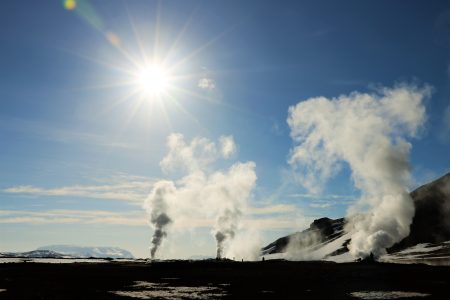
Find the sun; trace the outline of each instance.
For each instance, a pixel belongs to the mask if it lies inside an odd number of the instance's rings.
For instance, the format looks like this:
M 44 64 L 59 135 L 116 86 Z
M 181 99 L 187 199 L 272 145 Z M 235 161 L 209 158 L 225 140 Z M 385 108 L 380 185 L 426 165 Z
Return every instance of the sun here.
M 151 64 L 143 67 L 139 69 L 136 75 L 136 83 L 138 87 L 145 95 L 152 96 L 160 96 L 167 92 L 170 85 L 170 76 L 168 72 L 162 65 L 156 64 Z

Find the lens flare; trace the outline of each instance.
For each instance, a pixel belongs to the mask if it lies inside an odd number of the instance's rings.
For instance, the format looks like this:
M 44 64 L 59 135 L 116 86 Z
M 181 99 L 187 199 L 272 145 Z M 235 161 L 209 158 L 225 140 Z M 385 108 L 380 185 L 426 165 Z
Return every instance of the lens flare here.
M 121 45 L 121 40 L 118 35 L 113 32 L 110 31 L 106 33 L 106 38 L 112 45 L 117 47 Z
M 65 0 L 63 3 L 65 9 L 69 10 L 73 10 L 75 9 L 77 4 L 76 1 L 77 0 Z

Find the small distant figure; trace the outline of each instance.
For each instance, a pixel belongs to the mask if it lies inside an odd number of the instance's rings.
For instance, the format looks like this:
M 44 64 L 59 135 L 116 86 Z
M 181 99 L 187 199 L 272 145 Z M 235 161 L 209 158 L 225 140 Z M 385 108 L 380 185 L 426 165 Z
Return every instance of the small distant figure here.
M 265 257 L 263 255 L 262 259 L 263 263 L 265 261 Z
M 360 258 L 356 261 L 359 262 L 369 264 L 377 263 L 377 261 L 373 253 L 371 251 L 370 255 L 364 258 Z
M 243 260 L 244 262 L 243 257 L 241 261 L 243 262 Z

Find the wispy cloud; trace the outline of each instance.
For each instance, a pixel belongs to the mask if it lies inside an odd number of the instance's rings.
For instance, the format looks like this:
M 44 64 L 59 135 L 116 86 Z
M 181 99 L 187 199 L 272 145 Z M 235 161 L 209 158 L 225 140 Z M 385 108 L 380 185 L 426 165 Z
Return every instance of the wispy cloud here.
M 347 195 L 329 194 L 321 195 L 306 193 L 293 193 L 295 194 L 291 194 L 287 195 L 288 197 L 293 198 L 313 199 L 355 199 L 355 196 L 351 195 Z
M 136 148 L 131 143 L 120 140 L 117 136 L 106 135 L 65 128 L 60 127 L 50 123 L 39 121 L 33 121 L 15 118 L 2 117 L 0 120 L 0 124 L 3 130 L 14 131 L 14 132 L 30 134 L 41 139 L 65 143 L 78 143 L 111 148 Z
M 140 211 L 121 212 L 103 211 L 69 210 L 28 211 L 14 210 L 0 210 L 0 224 L 24 223 L 37 225 L 38 224 L 91 224 L 95 223 L 115 225 L 141 226 L 145 226 L 147 223 L 144 213 Z
M 283 134 L 283 130 L 281 125 L 280 124 L 276 119 L 272 119 L 272 125 L 270 131 L 277 136 L 281 136 Z
M 321 209 L 329 208 L 338 205 L 349 205 L 353 204 L 356 200 L 356 196 L 350 195 L 327 194 L 323 195 L 319 195 L 307 193 L 297 193 L 293 194 L 286 195 L 291 198 L 300 199 L 311 203 L 307 204 L 310 208 Z
M 154 184 L 155 180 L 148 178 L 149 179 L 137 178 L 131 179 L 123 178 L 123 181 L 115 181 L 112 183 L 100 185 L 79 185 L 50 188 L 46 188 L 29 185 L 21 185 L 11 187 L 1 190 L 4 193 L 19 194 L 36 196 L 67 197 L 78 197 L 98 199 L 118 200 L 123 201 L 134 202 L 138 204 L 142 203 L 149 193 Z
M 140 210 L 123 212 L 96 210 L 50 210 L 44 211 L 4 210 L 0 210 L 0 224 L 27 224 L 34 225 L 57 224 L 94 224 L 113 225 L 136 226 L 148 226 L 148 221 L 144 212 Z M 287 218 L 280 215 L 273 217 L 254 217 L 249 215 L 241 221 L 244 228 L 249 227 L 262 230 L 289 229 L 295 230 L 307 226 L 312 220 L 312 218 L 301 218 L 303 219 Z M 215 218 L 187 218 L 173 224 L 173 229 L 178 230 L 189 230 L 197 228 L 213 228 L 215 223 Z M 288 209 L 288 207 L 283 208 L 274 206 L 275 207 L 256 208 L 257 214 L 267 214 Z
M 271 205 L 259 207 L 252 207 L 247 210 L 247 214 L 258 215 L 276 214 L 291 213 L 296 212 L 297 208 L 295 205 L 283 204 L 278 204 L 276 205 Z

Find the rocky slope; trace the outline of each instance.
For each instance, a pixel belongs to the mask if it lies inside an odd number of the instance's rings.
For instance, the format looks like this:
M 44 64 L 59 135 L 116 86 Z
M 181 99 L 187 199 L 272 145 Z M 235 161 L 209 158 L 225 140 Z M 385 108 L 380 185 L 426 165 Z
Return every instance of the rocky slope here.
M 450 172 L 444 176 L 413 191 L 411 195 L 416 207 L 416 212 L 412 222 L 410 235 L 388 250 L 387 260 L 423 258 L 440 258 L 445 257 L 450 258 L 450 237 Z M 337 219 L 321 218 L 313 222 L 308 229 L 278 239 L 272 243 L 262 248 L 261 254 L 267 256 L 275 258 L 290 258 L 289 254 L 300 258 L 323 259 L 338 261 L 348 261 L 352 259 L 347 250 L 347 246 L 350 241 L 350 234 L 344 232 L 345 218 Z

